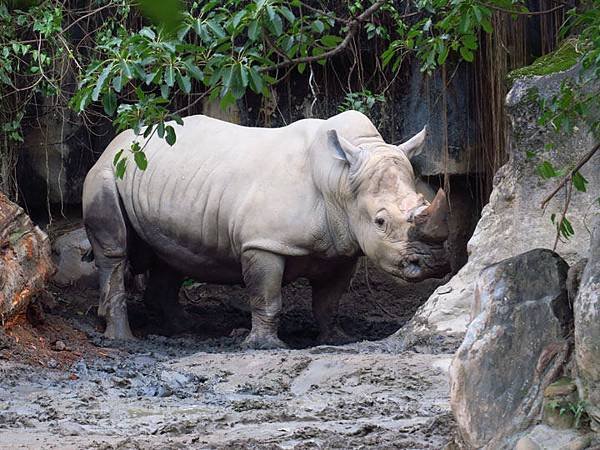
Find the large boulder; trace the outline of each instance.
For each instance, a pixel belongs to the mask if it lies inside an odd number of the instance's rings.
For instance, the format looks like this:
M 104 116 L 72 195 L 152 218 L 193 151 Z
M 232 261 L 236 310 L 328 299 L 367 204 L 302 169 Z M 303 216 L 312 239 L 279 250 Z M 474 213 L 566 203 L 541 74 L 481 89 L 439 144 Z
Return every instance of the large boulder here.
M 25 311 L 29 303 L 44 286 L 54 269 L 50 254 L 50 245 L 47 235 L 32 223 L 30 219 L 20 207 L 9 200 L 4 194 L 0 193 L 0 323 L 4 324 L 9 319 Z
M 591 425 L 595 432 L 600 432 L 600 220 L 597 220 L 592 236 L 589 259 L 583 273 L 577 297 L 574 303 L 575 323 L 575 354 L 578 376 L 577 380 L 579 394 L 586 405 L 586 410 L 591 419 Z
M 502 261 L 483 270 L 477 282 L 471 315 L 473 319 L 469 326 L 464 340 L 454 357 L 450 368 L 451 388 L 451 405 L 463 443 L 469 448 L 496 450 L 513 447 L 517 438 L 514 434 L 524 430 L 540 417 L 545 388 L 560 375 L 569 354 L 568 335 L 572 328 L 572 312 L 568 299 L 566 284 L 568 265 L 559 255 L 547 249 L 537 249 Z
M 543 159 L 558 167 L 571 166 L 594 146 L 594 137 L 583 124 L 570 136 L 561 136 L 548 128 L 536 125 L 540 110 L 534 94 L 546 99 L 557 93 L 563 80 L 575 77 L 579 69 L 575 67 L 571 70 L 550 75 L 517 80 L 507 96 L 506 103 L 511 126 L 509 152 L 509 161 L 496 173 L 493 191 L 468 245 L 469 258 L 467 263 L 447 284 L 440 286 L 417 312 L 408 326 L 398 332 L 404 346 L 435 337 L 437 343 L 443 338 L 459 343 L 469 322 L 469 314 L 476 279 L 480 271 L 488 265 L 535 248 L 552 248 L 555 240 L 555 229 L 550 220 L 551 213 L 561 213 L 565 200 L 565 194 L 563 189 L 549 203 L 545 211 L 540 208 L 541 202 L 556 185 L 558 180 L 543 181 L 537 174 L 537 167 Z M 589 239 L 590 219 L 596 210 L 593 206 L 600 194 L 600 151 L 580 171 L 589 182 L 586 193 L 573 192 L 568 217 L 575 231 L 575 235 L 567 241 L 559 241 L 556 250 L 570 265 L 587 255 Z M 532 151 L 538 156 L 531 158 L 526 155 Z M 551 150 L 546 149 L 549 142 L 555 145 Z M 600 91 L 600 84 L 593 88 Z

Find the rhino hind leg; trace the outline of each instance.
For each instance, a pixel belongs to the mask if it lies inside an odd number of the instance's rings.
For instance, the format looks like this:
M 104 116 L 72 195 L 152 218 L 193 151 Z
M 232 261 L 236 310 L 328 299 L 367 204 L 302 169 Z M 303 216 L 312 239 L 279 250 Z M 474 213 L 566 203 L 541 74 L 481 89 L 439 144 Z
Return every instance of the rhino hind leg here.
M 242 345 L 247 348 L 264 349 L 288 348 L 286 344 L 280 340 L 277 334 L 282 305 L 281 290 L 285 261 L 283 257 L 269 252 L 254 250 L 243 253 L 242 266 L 244 282 L 250 293 L 250 302 L 252 318 L 252 329 Z
M 344 332 L 338 322 L 337 318 L 340 298 L 347 292 L 355 267 L 355 261 L 349 261 L 342 264 L 336 268 L 335 272 L 326 278 L 311 280 L 312 294 L 312 303 L 313 315 L 317 323 L 319 329 L 318 344 L 329 344 L 338 345 L 348 343 L 354 340 Z
M 127 227 L 112 174 L 98 174 L 84 186 L 84 199 L 83 210 L 84 222 L 94 255 L 94 260 L 98 269 L 100 293 L 98 315 L 106 320 L 105 336 L 112 339 L 134 339 L 129 325 L 126 302 L 127 294 L 125 287 L 125 272 L 128 264 L 127 259 Z
M 150 268 L 147 286 L 144 293 L 144 301 L 148 309 L 160 315 L 164 322 L 163 326 L 165 333 L 169 335 L 182 333 L 190 330 L 194 324 L 193 317 L 185 311 L 178 299 L 178 295 L 183 278 L 181 274 L 162 262 L 158 262 Z

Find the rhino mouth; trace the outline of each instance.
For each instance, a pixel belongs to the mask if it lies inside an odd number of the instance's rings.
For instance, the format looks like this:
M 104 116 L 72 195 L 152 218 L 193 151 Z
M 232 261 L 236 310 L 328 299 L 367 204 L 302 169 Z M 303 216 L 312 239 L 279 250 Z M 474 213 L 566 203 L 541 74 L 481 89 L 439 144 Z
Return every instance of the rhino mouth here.
M 425 278 L 426 276 L 421 260 L 418 256 L 412 256 L 405 259 L 400 262 L 400 270 L 402 274 L 401 277 L 408 280 L 417 280 Z
M 430 278 L 441 278 L 451 271 L 450 264 L 445 255 L 422 255 L 417 254 L 406 257 L 400 261 L 394 274 L 395 275 L 408 281 L 421 281 Z

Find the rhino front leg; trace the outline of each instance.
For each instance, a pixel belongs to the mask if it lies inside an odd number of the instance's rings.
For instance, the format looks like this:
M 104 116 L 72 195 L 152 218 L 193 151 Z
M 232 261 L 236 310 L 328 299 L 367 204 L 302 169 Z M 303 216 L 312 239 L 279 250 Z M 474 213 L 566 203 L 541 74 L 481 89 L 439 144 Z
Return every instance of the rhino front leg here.
M 317 323 L 319 330 L 318 342 L 321 344 L 342 344 L 351 342 L 353 339 L 344 332 L 338 323 L 337 318 L 340 299 L 347 291 L 355 269 L 356 261 L 352 260 L 340 264 L 332 274 L 328 274 L 328 277 L 311 280 L 312 294 L 312 301 L 313 315 Z
M 244 282 L 251 295 L 250 300 L 252 319 L 252 328 L 243 345 L 248 348 L 263 349 L 287 348 L 286 344 L 280 340 L 277 334 L 282 305 L 281 292 L 282 279 L 285 265 L 285 261 L 282 256 L 264 251 L 252 250 L 244 253 L 242 259 L 242 266 Z

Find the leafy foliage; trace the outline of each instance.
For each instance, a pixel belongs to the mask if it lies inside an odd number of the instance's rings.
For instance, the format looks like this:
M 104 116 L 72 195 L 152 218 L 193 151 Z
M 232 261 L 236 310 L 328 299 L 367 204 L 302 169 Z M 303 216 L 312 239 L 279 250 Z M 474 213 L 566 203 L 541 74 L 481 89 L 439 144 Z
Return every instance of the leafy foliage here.
M 183 94 L 193 99 L 192 105 L 204 98 L 219 99 L 223 109 L 251 93 L 268 97 L 272 86 L 287 78 L 291 69 L 306 75 L 311 64 L 326 64 L 328 60 L 345 51 L 358 34 L 378 42 L 373 47 L 382 48 L 379 69 L 395 74 L 408 55 L 415 56 L 426 74 L 451 61 L 474 61 L 481 35 L 493 32 L 492 17 L 496 9 L 517 14 L 527 14 L 523 0 L 460 0 L 418 0 L 402 10 L 393 0 L 360 0 L 332 3 L 330 7 L 298 0 L 201 0 L 190 2 L 179 0 L 141 0 L 137 3 L 126 0 L 100 0 L 77 12 L 70 11 L 67 4 L 56 0 L 46 0 L 36 5 L 21 5 L 20 10 L 0 1 L 0 85 L 3 99 L 12 99 L 12 109 L 2 117 L 0 130 L 8 140 L 21 141 L 20 127 L 29 101 L 37 96 L 65 96 L 58 61 L 64 60 L 76 67 L 79 77 L 77 90 L 70 98 L 70 107 L 82 114 L 103 114 L 112 118 L 118 130 L 133 129 L 138 137 L 132 147 L 121 152 L 115 160 L 116 174 L 123 177 L 129 155 L 141 170 L 148 166 L 144 150 L 149 138 L 156 135 L 172 146 L 176 141 L 176 124 L 182 124 L 181 116 L 190 106 L 176 110 L 174 99 Z M 577 30 L 583 66 L 596 77 L 600 71 L 599 8 L 590 8 L 583 11 L 572 11 L 565 26 L 565 34 Z M 570 127 L 593 109 L 593 99 L 581 97 L 578 89 L 566 84 L 557 97 L 546 102 L 541 120 L 559 130 Z M 349 93 L 340 108 L 369 111 L 383 99 L 380 95 L 364 91 Z M 85 45 L 80 46 L 71 34 L 83 19 L 97 24 L 87 31 Z M 541 175 L 549 177 L 562 173 L 557 169 L 545 167 Z M 575 188 L 585 188 L 585 182 L 573 176 Z
M 373 94 L 369 89 L 357 92 L 351 92 L 346 95 L 344 100 L 340 106 L 339 104 L 338 111 L 342 112 L 349 110 L 354 110 L 359 111 L 368 116 L 377 103 L 384 103 L 385 99 L 383 95 L 379 94 Z

